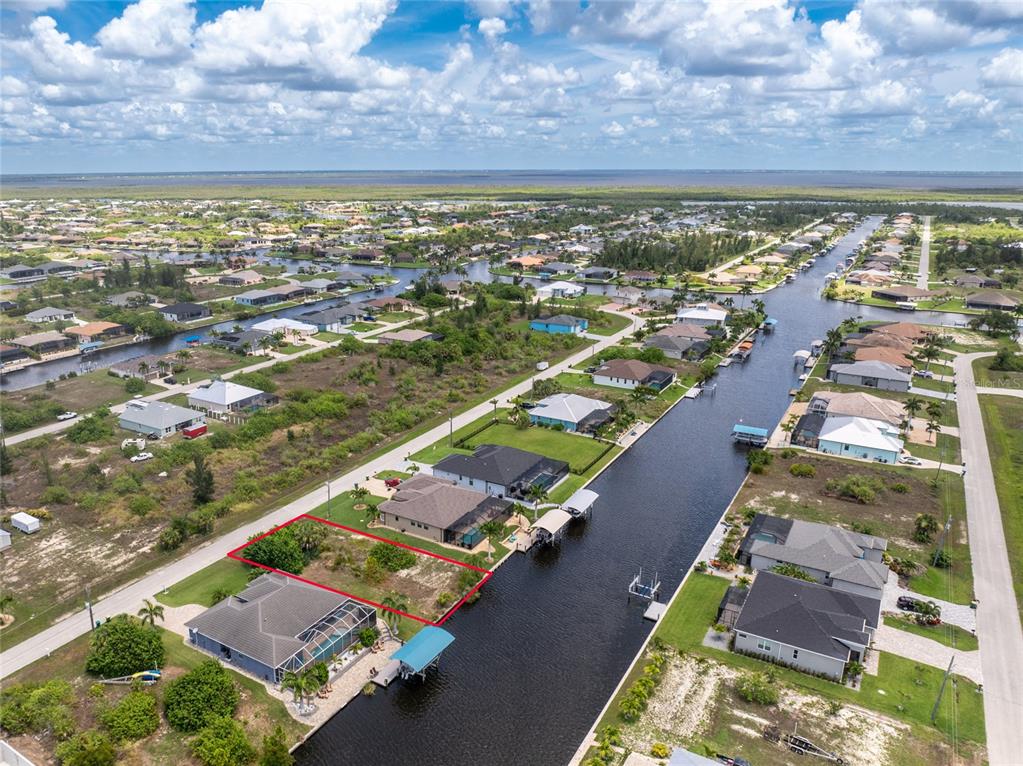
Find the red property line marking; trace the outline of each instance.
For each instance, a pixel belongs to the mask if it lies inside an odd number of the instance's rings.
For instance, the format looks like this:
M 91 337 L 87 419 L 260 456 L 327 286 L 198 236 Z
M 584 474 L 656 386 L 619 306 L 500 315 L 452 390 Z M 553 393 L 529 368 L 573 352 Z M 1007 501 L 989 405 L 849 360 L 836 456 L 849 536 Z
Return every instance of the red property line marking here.
M 264 570 L 282 575 L 296 580 L 408 618 L 432 626 L 440 626 L 446 621 L 493 576 L 494 572 L 419 548 L 382 537 L 308 514 L 302 514 L 246 542 L 227 553 L 227 557 Z M 407 612 L 389 607 L 377 602 L 337 589 L 298 575 L 262 564 L 245 557 L 240 552 L 254 543 L 276 533 L 301 519 L 306 519 L 331 526 L 348 532 L 402 548 L 464 568 L 483 573 L 482 579 L 435 622 Z

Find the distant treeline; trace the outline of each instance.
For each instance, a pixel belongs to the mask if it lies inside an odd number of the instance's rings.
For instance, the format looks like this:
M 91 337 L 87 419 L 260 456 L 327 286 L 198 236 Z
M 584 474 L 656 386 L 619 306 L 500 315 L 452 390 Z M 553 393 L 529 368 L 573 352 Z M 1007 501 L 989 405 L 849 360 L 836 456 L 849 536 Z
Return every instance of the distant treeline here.
M 756 245 L 756 240 L 749 236 L 733 234 L 709 234 L 691 233 L 670 240 L 651 237 L 637 237 L 605 243 L 603 251 L 594 261 L 599 265 L 624 270 L 646 270 L 658 273 L 679 273 L 685 271 L 705 271 L 724 260 L 743 254 Z

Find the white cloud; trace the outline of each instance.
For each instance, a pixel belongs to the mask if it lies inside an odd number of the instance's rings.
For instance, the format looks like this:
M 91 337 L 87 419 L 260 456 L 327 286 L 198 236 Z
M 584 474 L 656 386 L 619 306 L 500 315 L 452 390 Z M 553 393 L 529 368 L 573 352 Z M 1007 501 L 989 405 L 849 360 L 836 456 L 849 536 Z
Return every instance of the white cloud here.
M 483 19 L 479 22 L 478 29 L 481 35 L 492 45 L 503 35 L 507 33 L 508 27 L 504 19 L 497 17 L 488 17 Z
M 178 58 L 189 54 L 196 11 L 190 0 L 141 0 L 125 8 L 123 15 L 112 20 L 96 34 L 104 54 L 112 57 L 137 58 L 153 60 Z
M 1004 86 L 1011 87 L 1023 87 L 1023 49 L 1005 48 L 981 69 L 981 78 L 984 83 L 990 86 L 1000 87 Z
M 601 131 L 607 136 L 614 138 L 619 138 L 625 135 L 628 129 L 622 125 L 616 120 L 601 127 Z

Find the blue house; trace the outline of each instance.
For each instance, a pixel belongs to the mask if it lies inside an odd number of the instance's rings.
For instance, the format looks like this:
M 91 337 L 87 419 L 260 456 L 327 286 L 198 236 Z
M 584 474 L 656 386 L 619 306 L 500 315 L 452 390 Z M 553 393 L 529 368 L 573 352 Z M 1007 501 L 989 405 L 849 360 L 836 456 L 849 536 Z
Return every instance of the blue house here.
M 554 316 L 540 317 L 530 322 L 530 329 L 551 334 L 571 334 L 582 335 L 588 328 L 588 320 L 568 315 L 558 315 Z
M 903 447 L 903 442 L 899 437 L 899 430 L 888 423 L 860 417 L 838 416 L 827 418 L 820 431 L 817 449 L 825 453 L 870 460 L 892 464 L 896 463 Z
M 370 606 L 281 574 L 267 573 L 255 579 L 237 596 L 230 596 L 186 623 L 190 644 L 249 674 L 278 685 L 287 671 L 299 672 L 311 664 L 327 661 L 353 647 L 359 641 L 359 632 L 376 625 L 376 610 Z

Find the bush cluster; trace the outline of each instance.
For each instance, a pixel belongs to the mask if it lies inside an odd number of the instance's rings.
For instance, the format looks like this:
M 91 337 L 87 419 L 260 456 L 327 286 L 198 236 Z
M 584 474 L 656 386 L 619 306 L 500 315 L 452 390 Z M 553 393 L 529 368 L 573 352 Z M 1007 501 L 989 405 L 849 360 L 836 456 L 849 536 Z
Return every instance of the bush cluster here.
M 790 474 L 795 477 L 804 478 L 813 478 L 816 474 L 816 467 L 807 463 L 793 463 L 789 469 Z
M 194 732 L 206 726 L 210 720 L 220 717 L 231 717 L 239 701 L 239 694 L 227 671 L 215 660 L 210 659 L 202 662 L 188 673 L 170 683 L 164 693 L 165 716 L 172 727 L 185 732 Z
M 735 688 L 740 697 L 749 702 L 764 705 L 776 705 L 779 699 L 779 694 L 776 684 L 776 678 L 774 672 L 770 671 L 764 672 L 752 671 L 743 673 L 737 678 Z
M 389 572 L 396 572 L 413 567 L 417 562 L 415 554 L 406 549 L 387 543 L 380 542 L 375 544 L 370 551 L 368 557 L 377 562 Z

